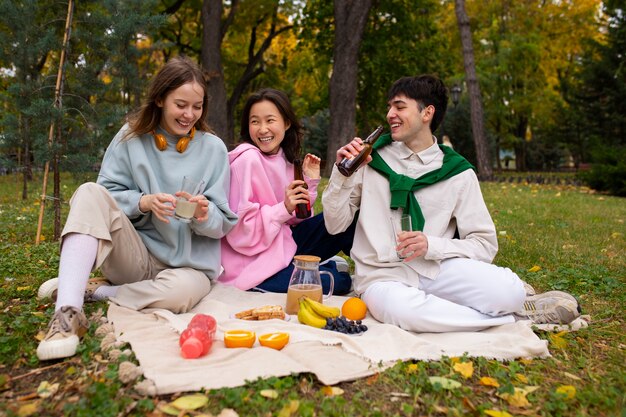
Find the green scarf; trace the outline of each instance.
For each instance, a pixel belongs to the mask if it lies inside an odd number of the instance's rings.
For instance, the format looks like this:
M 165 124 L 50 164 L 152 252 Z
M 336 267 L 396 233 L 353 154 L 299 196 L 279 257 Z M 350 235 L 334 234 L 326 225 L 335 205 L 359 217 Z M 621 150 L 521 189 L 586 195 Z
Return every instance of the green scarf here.
M 373 145 L 374 150 L 371 155 L 373 159 L 368 165 L 388 179 L 390 184 L 391 198 L 390 209 L 396 209 L 401 208 L 411 216 L 413 230 L 423 231 L 425 220 L 418 202 L 415 197 L 414 192 L 420 189 L 454 176 L 468 169 L 474 169 L 474 167 L 462 156 L 447 146 L 443 145 L 438 145 L 444 154 L 443 164 L 441 168 L 427 173 L 416 179 L 394 172 L 381 157 L 376 150 L 381 148 L 391 143 L 392 139 L 390 134 L 385 134 Z

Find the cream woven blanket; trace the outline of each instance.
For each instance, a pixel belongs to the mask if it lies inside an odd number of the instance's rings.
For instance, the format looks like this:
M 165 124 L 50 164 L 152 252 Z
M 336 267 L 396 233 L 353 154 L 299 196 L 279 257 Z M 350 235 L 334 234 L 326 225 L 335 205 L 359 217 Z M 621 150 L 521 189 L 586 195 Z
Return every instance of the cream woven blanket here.
M 481 331 L 437 334 L 418 334 L 405 331 L 395 326 L 380 323 L 368 316 L 364 321 L 370 329 L 361 335 L 345 335 L 299 324 L 295 315 L 288 320 L 272 320 L 253 322 L 234 319 L 233 314 L 239 311 L 268 304 L 285 304 L 285 294 L 245 292 L 232 287 L 217 285 L 190 313 L 176 315 L 166 310 L 146 310 L 139 312 L 127 309 L 111 303 L 108 312 L 108 319 L 114 326 L 117 339 L 129 343 L 139 362 L 145 377 L 153 383 L 157 394 L 240 386 L 257 379 L 301 373 L 313 373 L 322 384 L 330 385 L 371 375 L 393 365 L 397 360 L 437 360 L 444 356 L 479 356 L 501 360 L 549 356 L 547 342 L 536 336 L 528 322 L 522 321 Z M 179 334 L 195 313 L 212 314 L 219 324 L 212 349 L 207 356 L 187 361 L 180 356 L 178 342 Z M 290 343 L 280 351 L 262 347 L 257 342 L 252 349 L 227 349 L 223 343 L 223 332 L 232 329 L 248 329 L 260 334 L 279 331 L 290 333 Z M 325 303 L 340 307 L 346 297 L 333 296 Z

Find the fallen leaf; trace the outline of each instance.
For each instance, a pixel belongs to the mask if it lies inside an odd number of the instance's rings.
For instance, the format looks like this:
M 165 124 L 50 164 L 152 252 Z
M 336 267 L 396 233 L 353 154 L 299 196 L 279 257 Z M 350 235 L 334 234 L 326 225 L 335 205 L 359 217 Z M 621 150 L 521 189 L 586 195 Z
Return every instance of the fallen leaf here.
M 158 409 L 162 412 L 169 415 L 177 416 L 182 412 L 179 409 L 169 404 L 159 405 Z
M 578 381 L 582 380 L 581 378 L 573 374 L 567 372 L 563 372 L 563 375 L 571 379 L 577 380 Z
M 539 388 L 538 386 L 526 386 L 522 388 L 514 387 L 514 394 L 507 393 L 503 393 L 497 394 L 499 397 L 507 401 L 510 405 L 521 408 L 528 407 L 531 405 L 526 396 Z
M 454 371 L 455 371 L 460 374 L 466 379 L 470 378 L 473 374 L 474 370 L 472 362 L 458 362 L 460 363 L 455 363 L 453 367 Z
M 496 388 L 500 386 L 500 385 L 497 380 L 491 377 L 481 377 L 479 381 L 479 384 L 486 386 L 496 387 Z
M 567 340 L 562 337 L 563 335 L 567 333 L 568 332 L 563 331 L 555 334 L 549 334 L 549 338 L 551 343 L 552 344 L 556 347 L 562 349 L 567 348 L 568 344 Z
M 299 408 L 299 401 L 297 400 L 292 400 L 282 408 L 279 412 L 277 416 L 278 417 L 290 417 L 296 413 L 298 413 L 297 412 Z
M 512 415 L 505 411 L 493 410 L 486 410 L 484 411 L 485 415 L 493 417 L 513 417 Z
M 527 377 L 524 375 L 516 372 L 515 377 L 519 382 L 526 384 L 529 382 Z
M 379 374 L 380 373 L 377 373 L 367 378 L 366 381 L 367 384 L 370 385 L 374 384 L 378 380 Z
M 441 385 L 442 388 L 448 390 L 452 390 L 461 387 L 462 384 L 457 381 L 443 377 L 435 376 L 431 376 L 433 377 L 429 377 L 429 382 L 433 385 L 437 384 Z
M 465 397 L 463 397 L 463 402 L 465 406 L 473 411 L 476 411 L 476 407 L 469 398 Z
M 324 386 L 321 390 L 325 395 L 330 397 L 342 395 L 344 392 L 344 390 L 338 387 Z
M 268 389 L 264 389 L 259 392 L 260 395 L 266 398 L 274 399 L 278 398 L 279 395 L 277 391 L 276 390 Z
M 22 287 L 17 287 L 17 291 L 24 291 L 29 290 L 32 288 L 29 286 L 20 286 Z
M 202 407 L 208 403 L 208 397 L 201 394 L 194 394 L 177 398 L 176 400 L 170 403 L 170 405 L 179 409 L 180 410 L 194 410 Z
M 37 395 L 41 398 L 48 398 L 55 394 L 58 391 L 60 383 L 51 384 L 47 381 L 42 381 L 39 385 L 37 389 Z
M 224 409 L 222 409 L 222 410 L 218 415 L 217 417 L 239 417 L 238 413 L 235 410 L 228 408 Z
M 556 390 L 557 393 L 564 395 L 566 400 L 570 400 L 575 398 L 576 394 L 576 389 L 574 386 L 570 385 L 560 385 Z
M 528 272 L 537 272 L 541 270 L 541 267 L 537 265 L 535 265 L 529 269 Z
M 38 402 L 34 402 L 26 404 L 25 404 L 21 406 L 18 410 L 17 415 L 20 417 L 28 417 L 34 415 L 38 410 Z

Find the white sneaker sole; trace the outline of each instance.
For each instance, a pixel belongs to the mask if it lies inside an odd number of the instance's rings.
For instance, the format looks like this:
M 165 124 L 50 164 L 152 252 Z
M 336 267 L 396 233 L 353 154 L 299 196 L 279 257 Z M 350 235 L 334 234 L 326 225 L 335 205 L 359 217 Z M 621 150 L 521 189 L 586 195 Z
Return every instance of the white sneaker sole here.
M 324 262 L 320 263 L 323 264 L 329 261 L 334 261 L 336 264 L 336 268 L 338 272 L 349 272 L 350 267 L 349 266 L 348 262 L 342 257 L 338 255 L 335 255 Z
M 37 355 L 40 360 L 48 360 L 64 358 L 72 356 L 76 353 L 77 347 L 79 343 L 79 339 L 77 335 L 72 335 L 67 338 L 40 342 L 40 343 L 37 349 Z
M 39 288 L 37 296 L 39 300 L 40 299 L 52 298 L 52 293 L 58 289 L 58 278 L 52 278 L 43 283 Z

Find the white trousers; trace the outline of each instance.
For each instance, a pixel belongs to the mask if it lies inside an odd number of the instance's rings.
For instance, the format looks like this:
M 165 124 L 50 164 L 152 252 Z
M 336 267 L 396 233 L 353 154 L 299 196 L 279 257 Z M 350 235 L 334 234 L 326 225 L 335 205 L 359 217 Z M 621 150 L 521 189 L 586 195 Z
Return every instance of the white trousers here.
M 396 281 L 385 281 L 377 282 L 368 287 L 362 296 L 372 316 L 382 322 L 396 325 L 406 330 L 417 332 L 436 332 L 475 331 L 498 325 L 515 322 L 512 312 L 521 310 L 525 299 L 525 290 L 522 282 L 516 274 L 509 269 L 474 260 L 462 258 L 453 258 L 442 261 L 440 273 L 434 281 L 420 276 L 419 287 L 415 287 Z

